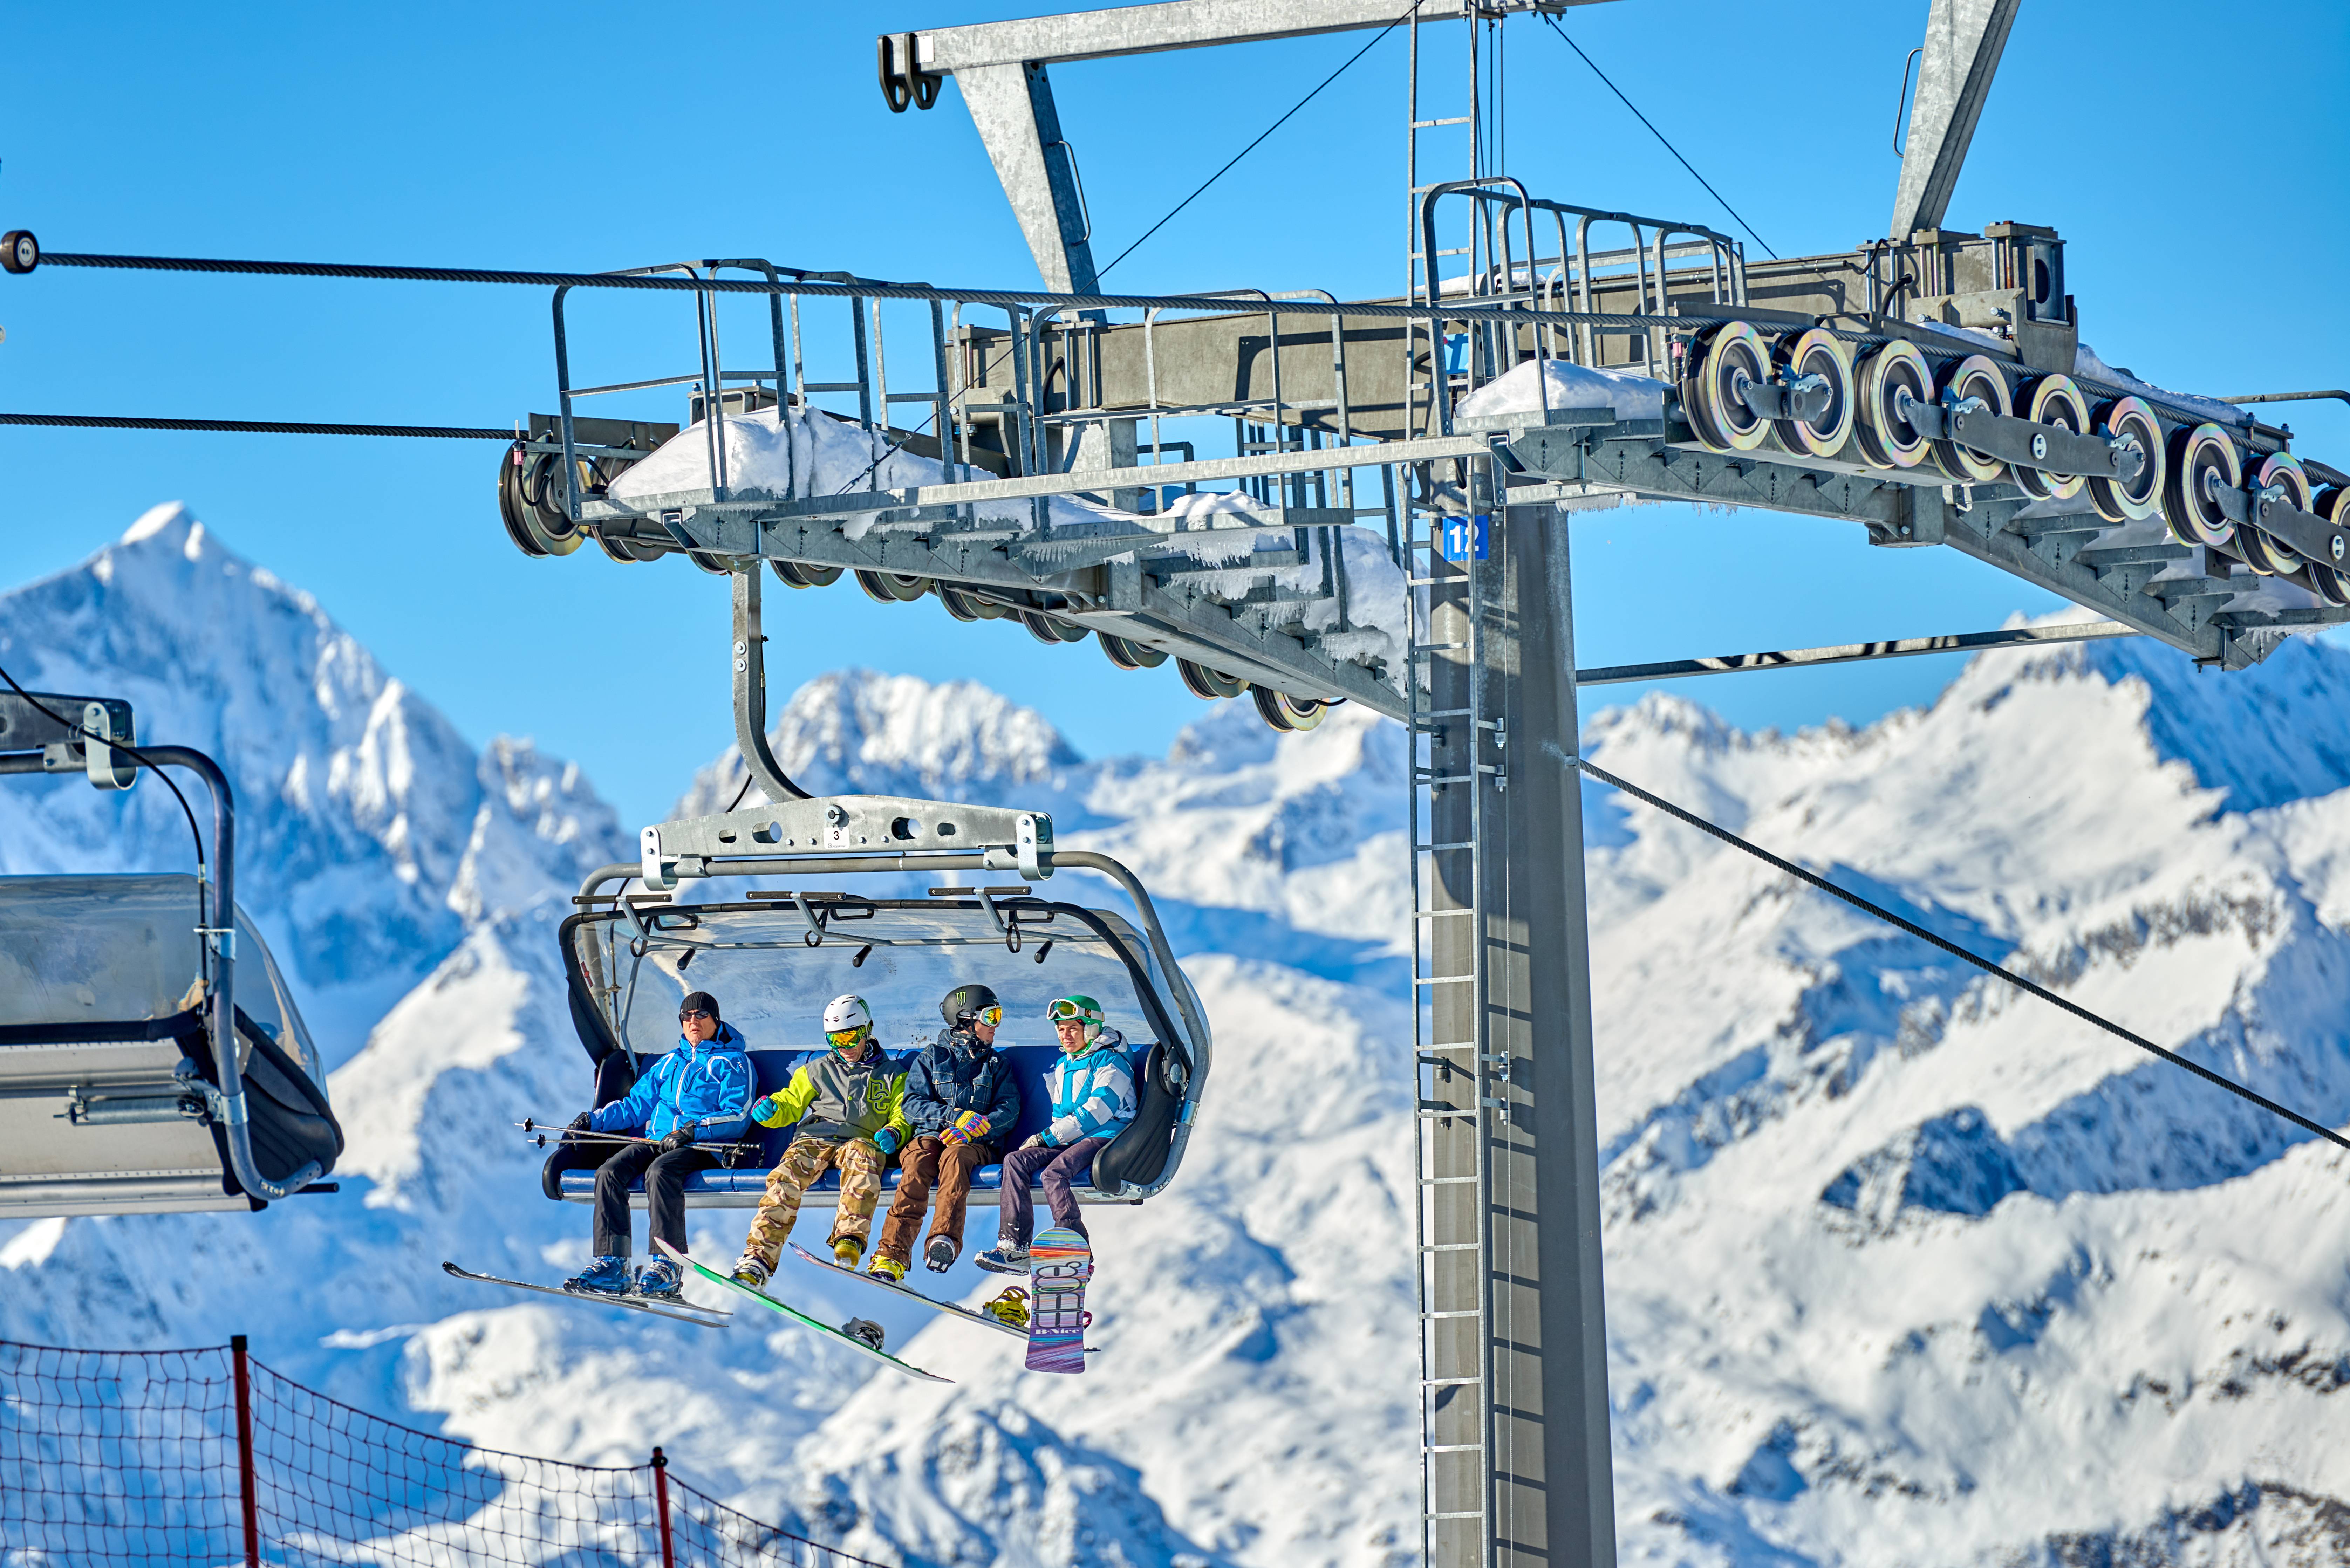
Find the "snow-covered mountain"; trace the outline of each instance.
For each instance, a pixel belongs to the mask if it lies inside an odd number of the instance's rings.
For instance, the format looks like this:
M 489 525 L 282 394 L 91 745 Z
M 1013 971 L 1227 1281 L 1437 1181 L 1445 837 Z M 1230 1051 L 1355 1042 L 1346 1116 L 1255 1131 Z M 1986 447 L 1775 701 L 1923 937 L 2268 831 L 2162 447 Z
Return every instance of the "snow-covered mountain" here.
M 711 1490 L 872 1558 L 912 1563 L 1399 1564 L 1416 1552 L 1409 1188 L 1409 1022 L 1402 1000 L 1403 748 L 1393 726 L 1345 708 L 1312 734 L 1274 737 L 1226 703 L 1159 758 L 1080 759 L 1041 716 L 983 688 L 839 671 L 784 703 L 773 741 L 787 770 L 812 786 L 1034 804 L 1150 881 L 1217 1023 L 1218 1066 L 1180 1180 L 1150 1206 L 1100 1217 L 1099 1365 L 1082 1380 L 1022 1375 L 1014 1344 L 947 1321 L 889 1317 L 894 1349 L 959 1381 L 917 1387 L 795 1331 L 702 1333 L 447 1281 L 439 1258 L 544 1278 L 585 1255 L 586 1213 L 537 1197 L 534 1154 L 504 1123 L 575 1109 L 585 1088 L 551 937 L 581 868 L 625 853 L 627 835 L 575 771 L 504 740 L 478 755 L 296 592 L 230 555 L 181 511 L 160 508 L 86 566 L 0 597 L 0 660 L 29 686 L 129 694 L 147 735 L 204 744 L 233 765 L 247 831 L 240 880 L 324 1038 L 350 1142 L 341 1194 L 247 1215 L 44 1222 L 0 1228 L 0 1337 L 99 1345 L 212 1343 L 244 1329 L 267 1360 L 354 1401 L 496 1447 L 588 1460 L 636 1460 L 656 1441 Z M 2222 1094 L 1635 804 L 1598 792 L 1588 802 L 1620 1536 L 1627 1562 L 1704 1564 L 2319 1563 L 2350 1554 L 2350 1475 L 2327 1417 L 2350 1374 L 2350 1166 Z M 1594 758 L 2330 1124 L 2350 1120 L 2350 654 L 2294 643 L 2253 672 L 2203 675 L 2159 647 L 2108 643 L 1977 659 L 1933 706 L 1860 729 L 1749 735 L 1672 698 L 1589 717 Z M 0 786 L 0 870 L 181 865 L 185 832 L 157 791 L 103 798 L 73 779 Z M 681 784 L 685 810 L 723 807 L 743 781 L 731 754 Z M 746 1215 L 697 1210 L 696 1249 L 732 1253 Z M 870 1292 L 810 1281 L 812 1308 L 871 1314 Z

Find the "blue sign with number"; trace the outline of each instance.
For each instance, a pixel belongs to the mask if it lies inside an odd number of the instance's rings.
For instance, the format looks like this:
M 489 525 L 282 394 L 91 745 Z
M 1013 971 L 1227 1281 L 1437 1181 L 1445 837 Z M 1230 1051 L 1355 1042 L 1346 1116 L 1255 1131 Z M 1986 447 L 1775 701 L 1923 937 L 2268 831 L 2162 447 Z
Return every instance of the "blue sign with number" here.
M 1445 559 L 1456 562 L 1488 559 L 1489 537 L 1489 514 L 1479 514 L 1471 516 L 1449 518 L 1444 524 L 1442 530 L 1442 549 Z

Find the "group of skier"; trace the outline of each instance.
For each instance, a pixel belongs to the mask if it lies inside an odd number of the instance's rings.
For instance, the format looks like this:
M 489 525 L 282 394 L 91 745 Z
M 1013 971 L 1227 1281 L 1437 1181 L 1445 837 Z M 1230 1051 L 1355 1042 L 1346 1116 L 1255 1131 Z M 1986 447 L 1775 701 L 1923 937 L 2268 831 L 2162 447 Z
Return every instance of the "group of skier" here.
M 625 1096 L 572 1120 L 571 1134 L 635 1136 L 598 1168 L 592 1262 L 566 1288 L 598 1294 L 677 1298 L 682 1282 L 677 1264 L 660 1257 L 631 1274 L 629 1204 L 631 1184 L 643 1178 L 652 1237 L 685 1251 L 684 1180 L 714 1166 L 752 1125 L 796 1129 L 769 1178 L 733 1278 L 761 1290 L 773 1274 L 806 1190 L 828 1169 L 838 1170 L 841 1188 L 828 1243 L 839 1266 L 855 1269 L 863 1259 L 889 1161 L 896 1159 L 900 1179 L 867 1272 L 895 1282 L 905 1279 L 926 1207 L 932 1209 L 924 1266 L 943 1273 L 960 1258 L 970 1187 L 983 1166 L 1001 1164 L 999 1242 L 974 1261 L 993 1272 L 1026 1273 L 1034 1220 L 1032 1183 L 1043 1187 L 1055 1225 L 1087 1234 L 1073 1187 L 1090 1181 L 1095 1157 L 1136 1115 L 1135 1072 L 1097 1001 L 1076 993 L 1055 999 L 1046 1010 L 1063 1055 L 1044 1077 L 1052 1112 L 1048 1126 L 1010 1150 L 1003 1147 L 1021 1119 L 1025 1098 L 1012 1065 L 993 1049 L 1004 1009 L 984 984 L 954 988 L 940 1005 L 946 1027 L 908 1061 L 880 1050 L 868 1003 L 856 994 L 834 998 L 822 1016 L 827 1051 L 796 1068 L 784 1088 L 754 1099 L 755 1075 L 743 1038 L 722 1019 L 716 998 L 697 990 L 681 1001 L 679 1046 L 658 1058 Z

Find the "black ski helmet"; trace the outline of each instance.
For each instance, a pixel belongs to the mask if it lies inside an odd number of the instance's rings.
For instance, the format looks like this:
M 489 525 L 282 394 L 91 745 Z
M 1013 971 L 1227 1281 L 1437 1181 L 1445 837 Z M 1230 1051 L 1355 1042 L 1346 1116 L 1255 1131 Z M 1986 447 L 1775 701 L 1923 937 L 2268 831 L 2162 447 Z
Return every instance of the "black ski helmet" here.
M 944 1021 L 951 1027 L 975 1016 L 983 1010 L 1000 1005 L 999 1000 L 992 989 L 983 984 L 966 984 L 951 990 L 941 1001 L 941 1009 Z

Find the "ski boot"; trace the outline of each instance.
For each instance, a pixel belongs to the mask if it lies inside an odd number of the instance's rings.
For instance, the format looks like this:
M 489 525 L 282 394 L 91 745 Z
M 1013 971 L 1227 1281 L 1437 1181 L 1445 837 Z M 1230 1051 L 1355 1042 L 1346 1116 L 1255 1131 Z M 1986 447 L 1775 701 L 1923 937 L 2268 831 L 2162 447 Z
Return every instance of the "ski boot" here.
M 983 1303 L 980 1309 L 1011 1327 L 1025 1333 L 1029 1326 L 1029 1310 L 1027 1291 L 1016 1285 L 1007 1287 L 996 1296 Z
M 931 1238 L 925 1251 L 924 1262 L 929 1271 L 943 1273 L 951 1269 L 959 1255 L 960 1246 L 952 1237 L 939 1235 Z
M 674 1301 L 681 1299 L 682 1274 L 679 1265 L 665 1258 L 657 1260 L 643 1267 L 638 1273 L 635 1289 L 637 1294 L 651 1299 Z
M 852 1236 L 843 1236 L 833 1240 L 832 1250 L 837 1264 L 843 1269 L 855 1270 L 863 1253 L 863 1239 Z
M 563 1289 L 571 1293 L 616 1296 L 628 1295 L 631 1287 L 629 1262 L 625 1256 L 606 1255 L 595 1258 L 586 1271 L 566 1282 Z
M 979 1253 L 974 1261 L 983 1270 L 1007 1274 L 1026 1274 L 1029 1271 L 1029 1247 L 1005 1241 L 996 1247 Z
M 866 1271 L 872 1276 L 893 1282 L 903 1282 L 907 1271 L 907 1264 L 902 1261 L 882 1253 L 876 1256 Z
M 756 1291 L 763 1291 L 772 1273 L 770 1267 L 755 1253 L 746 1250 L 733 1266 L 730 1275 L 734 1281 Z
M 863 1344 L 878 1353 L 884 1350 L 885 1335 L 882 1326 L 869 1320 L 859 1318 L 852 1318 L 843 1324 L 841 1332 Z

